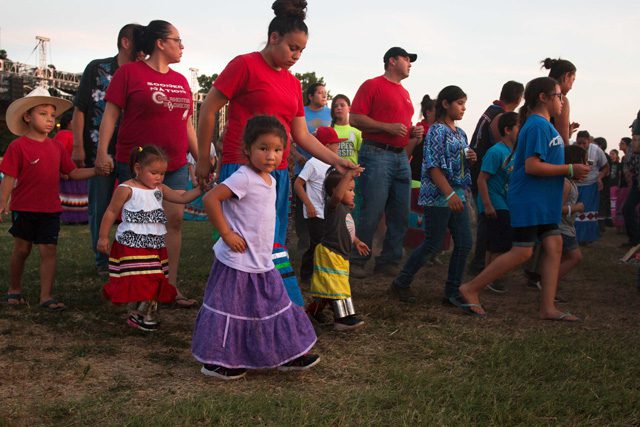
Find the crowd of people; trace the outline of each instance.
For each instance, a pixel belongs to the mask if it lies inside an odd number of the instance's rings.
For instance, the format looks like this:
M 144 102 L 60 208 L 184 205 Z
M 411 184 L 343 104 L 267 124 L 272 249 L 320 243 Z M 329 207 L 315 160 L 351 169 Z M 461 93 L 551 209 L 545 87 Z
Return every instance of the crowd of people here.
M 483 288 L 506 293 L 502 276 L 531 259 L 528 271 L 541 290 L 539 318 L 560 321 L 579 321 L 578 317 L 557 307 L 557 282 L 582 260 L 580 246 L 596 241 L 608 225 L 627 230 L 630 247 L 640 244 L 638 173 L 640 165 L 640 114 L 632 126 L 632 138 L 622 138 L 619 149 L 606 154 L 607 140 L 593 137 L 571 120 L 568 95 L 576 78 L 576 68 L 569 60 L 548 58 L 541 62 L 550 74 L 524 84 L 510 80 L 480 118 L 471 138 L 457 124 L 466 112 L 467 94 L 457 85 L 446 86 L 434 98 L 425 94 L 420 105 L 422 120 L 413 125 L 414 106 L 403 84 L 418 56 L 395 46 L 382 55 L 383 73 L 363 82 L 352 99 L 341 93 L 330 99 L 324 83 L 312 84 L 303 95 L 299 81 L 289 71 L 307 46 L 306 0 L 275 0 L 264 49 L 234 57 L 215 80 L 200 109 L 197 130 L 193 125 L 193 97 L 187 80 L 170 66 L 180 61 L 184 47 L 178 28 L 158 19 L 145 26 L 129 23 L 118 32 L 116 56 L 88 63 L 73 104 L 39 88 L 11 104 L 5 117 L 10 131 L 19 137 L 11 143 L 1 164 L 0 213 L 11 212 L 14 243 L 6 302 L 17 307 L 26 303 L 21 282 L 25 261 L 35 243 L 40 251 L 41 288 L 39 306 L 54 313 L 67 307 L 53 295 L 61 206 L 60 187 L 75 188 L 69 182 L 87 180 L 88 201 L 88 218 L 97 273 L 108 279 L 102 293 L 111 303 L 131 305 L 127 325 L 148 332 L 159 329 L 158 302 L 198 308 L 191 349 L 204 374 L 226 380 L 241 378 L 251 369 L 306 370 L 321 360 L 311 351 L 317 339 L 312 322 L 348 332 L 363 326 L 351 296 L 350 279 L 389 277 L 389 296 L 409 305 L 417 300 L 410 287 L 416 273 L 441 252 L 449 233 L 453 240 L 442 302 L 475 317 L 488 316 L 479 299 Z M 219 237 L 213 248 L 215 259 L 200 303 L 177 289 L 184 206 L 203 195 L 202 206 Z M 421 208 L 425 238 L 403 261 L 403 243 L 409 224 L 412 185 L 419 188 L 416 202 Z M 286 244 L 291 201 L 301 260 L 296 273 Z M 217 113 L 227 104 L 229 116 L 219 142 L 219 163 L 213 145 Z M 68 112 L 57 141 L 49 138 L 57 118 L 73 107 L 72 122 Z M 381 248 L 370 268 L 376 234 L 382 236 Z M 475 252 L 468 268 L 470 281 L 463 277 L 475 242 Z M 119 219 L 114 241 L 109 241 L 110 230 Z M 474 240 L 471 212 L 478 213 Z M 299 282 L 309 287 L 305 302 Z

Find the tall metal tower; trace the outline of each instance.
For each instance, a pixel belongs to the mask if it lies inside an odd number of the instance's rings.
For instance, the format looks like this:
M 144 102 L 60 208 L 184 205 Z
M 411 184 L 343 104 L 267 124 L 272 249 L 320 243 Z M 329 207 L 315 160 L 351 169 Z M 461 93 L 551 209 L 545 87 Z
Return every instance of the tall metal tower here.
M 190 79 L 191 77 L 190 83 L 191 89 L 193 93 L 196 93 L 199 89 L 198 77 L 199 69 L 194 67 L 190 67 L 189 69 L 190 73 Z
M 194 67 L 189 67 L 190 75 L 190 85 L 192 93 L 192 97 L 194 108 L 194 112 L 192 116 L 193 125 L 197 130 L 197 121 L 198 113 L 197 106 L 199 105 L 198 101 L 199 91 L 198 75 L 199 69 Z
M 38 77 L 44 78 L 48 78 L 48 65 L 47 50 L 49 46 L 50 38 L 45 36 L 36 36 L 36 40 L 38 41 L 36 48 L 38 51 L 38 62 L 37 73 Z M 41 84 L 45 86 L 47 85 L 46 80 L 42 80 Z

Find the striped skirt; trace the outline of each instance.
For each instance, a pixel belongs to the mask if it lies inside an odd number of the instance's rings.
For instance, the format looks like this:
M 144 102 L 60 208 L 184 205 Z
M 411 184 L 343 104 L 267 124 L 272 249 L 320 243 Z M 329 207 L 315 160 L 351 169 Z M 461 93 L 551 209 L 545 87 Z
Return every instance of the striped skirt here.
M 176 296 L 176 287 L 168 283 L 168 257 L 166 248 L 155 249 L 137 248 L 128 247 L 114 241 L 110 252 L 109 263 L 109 281 L 103 288 L 104 297 L 114 303 L 124 303 L 154 300 L 165 303 L 174 301 Z
M 351 293 L 349 281 L 349 261 L 342 256 L 325 247 L 321 244 L 317 244 L 314 254 L 314 263 L 313 274 L 311 280 L 310 294 L 315 297 L 330 299 L 345 299 L 351 297 Z

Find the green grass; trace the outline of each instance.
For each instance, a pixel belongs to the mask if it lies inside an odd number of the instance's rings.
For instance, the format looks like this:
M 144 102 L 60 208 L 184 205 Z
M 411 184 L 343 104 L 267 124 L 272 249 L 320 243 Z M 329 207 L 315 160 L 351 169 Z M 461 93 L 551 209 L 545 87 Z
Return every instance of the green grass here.
M 385 292 L 390 279 L 376 278 L 352 283 L 355 303 L 367 324 L 361 331 L 351 334 L 321 328 L 316 349 L 323 359 L 316 368 L 300 375 L 266 371 L 250 372 L 245 379 L 227 384 L 199 375 L 199 366 L 190 355 L 191 333 L 196 311 L 161 309 L 162 328 L 157 334 L 144 334 L 124 326 L 125 307 L 114 307 L 100 299 L 102 280 L 95 275 L 86 226 L 64 226 L 60 238 L 57 286 L 53 292 L 71 307 L 64 313 L 49 314 L 37 308 L 38 282 L 38 258 L 35 252 L 26 265 L 24 292 L 32 306 L 16 309 L 0 305 L 0 364 L 4 372 L 0 393 L 0 425 L 122 425 L 126 426 L 167 425 L 316 425 L 320 426 L 401 425 L 508 425 L 625 426 L 640 425 L 640 340 L 638 332 L 638 293 L 635 288 L 635 267 L 618 263 L 620 237 L 614 235 L 586 249 L 584 263 L 563 285 L 562 294 L 572 302 L 567 307 L 586 320 L 578 325 L 539 321 L 536 317 L 537 292 L 523 286 L 518 274 L 508 278 L 509 293 L 503 296 L 482 294 L 490 318 L 478 321 L 439 304 L 447 266 L 436 266 L 422 271 L 414 283 L 420 304 L 408 307 L 389 300 Z M 202 223 L 186 223 L 179 286 L 187 295 L 201 298 L 211 262 L 210 226 Z M 0 224 L 0 258 L 9 260 L 12 242 L 5 223 Z M 0 264 L 0 277 L 8 277 L 8 262 Z

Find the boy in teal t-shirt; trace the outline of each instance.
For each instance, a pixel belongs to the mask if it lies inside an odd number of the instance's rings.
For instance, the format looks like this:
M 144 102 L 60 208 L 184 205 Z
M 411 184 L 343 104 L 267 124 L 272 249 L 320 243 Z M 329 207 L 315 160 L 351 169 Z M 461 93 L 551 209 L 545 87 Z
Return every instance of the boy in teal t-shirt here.
M 510 250 L 512 245 L 512 234 L 510 214 L 507 199 L 507 193 L 510 175 L 513 169 L 513 148 L 518 136 L 519 131 L 517 114 L 513 112 L 503 113 L 498 118 L 499 131 L 502 139 L 488 150 L 483 159 L 477 182 L 478 186 L 478 197 L 477 201 L 478 213 L 484 216 L 487 224 L 486 265 L 488 265 L 499 255 Z M 502 284 L 495 282 L 488 287 L 495 292 L 502 293 L 506 291 Z

